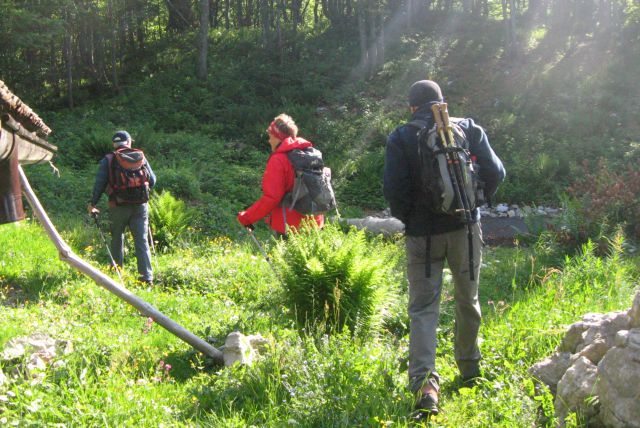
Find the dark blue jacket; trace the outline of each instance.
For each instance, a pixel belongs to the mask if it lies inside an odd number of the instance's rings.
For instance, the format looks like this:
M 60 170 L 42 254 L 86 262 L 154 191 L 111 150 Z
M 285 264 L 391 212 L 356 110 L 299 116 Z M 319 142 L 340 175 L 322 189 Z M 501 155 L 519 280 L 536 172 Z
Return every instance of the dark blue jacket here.
M 384 195 L 390 206 L 391 214 L 405 224 L 405 234 L 411 236 L 423 236 L 448 232 L 466 227 L 460 217 L 443 214 L 435 214 L 429 210 L 426 193 L 421 185 L 420 170 L 420 162 L 418 154 L 417 127 L 405 124 L 395 129 L 387 138 L 384 174 Z M 484 193 L 488 197 L 494 194 L 505 175 L 505 170 L 500 160 L 489 145 L 488 139 L 483 129 L 470 118 L 461 120 L 458 124 L 467 137 L 471 154 L 476 157 L 480 168 L 479 172 L 480 178 L 485 184 Z M 426 120 L 430 128 L 434 122 L 429 103 L 413 113 L 412 120 Z M 477 208 L 473 214 L 477 222 L 480 217 Z
M 99 163 L 99 167 L 97 172 L 91 200 L 91 205 L 96 206 L 102 194 L 107 188 L 109 176 L 109 163 L 108 158 L 106 155 Z M 145 158 L 145 165 L 149 173 L 149 184 L 150 188 L 154 188 L 156 181 L 156 177 L 147 160 Z

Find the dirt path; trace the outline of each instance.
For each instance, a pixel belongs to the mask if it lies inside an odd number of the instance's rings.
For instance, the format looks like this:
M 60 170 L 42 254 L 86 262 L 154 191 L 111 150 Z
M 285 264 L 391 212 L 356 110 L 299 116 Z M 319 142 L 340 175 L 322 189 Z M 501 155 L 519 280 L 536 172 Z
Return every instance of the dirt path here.
M 484 241 L 488 245 L 513 245 L 517 234 L 522 234 L 528 231 L 526 224 L 522 218 L 514 217 L 482 217 L 481 221 Z

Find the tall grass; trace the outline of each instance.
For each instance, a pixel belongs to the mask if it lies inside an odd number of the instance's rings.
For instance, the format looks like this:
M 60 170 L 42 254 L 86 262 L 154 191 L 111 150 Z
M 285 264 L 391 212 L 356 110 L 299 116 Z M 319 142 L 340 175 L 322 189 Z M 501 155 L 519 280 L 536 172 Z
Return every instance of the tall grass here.
M 351 328 L 326 334 L 300 334 L 300 327 L 291 321 L 286 286 L 279 282 L 261 255 L 246 243 L 238 243 L 225 238 L 202 239 L 186 248 L 175 248 L 158 256 L 159 271 L 165 282 L 152 290 L 141 288 L 134 282 L 126 284 L 136 293 L 182 325 L 220 346 L 228 332 L 261 333 L 270 343 L 253 366 L 218 367 L 112 295 L 63 265 L 37 224 L 0 225 L 0 287 L 6 299 L 9 287 L 29 289 L 40 281 L 36 299 L 7 300 L 0 308 L 0 347 L 13 338 L 39 332 L 73 342 L 73 352 L 55 357 L 45 368 L 35 370 L 41 380 L 21 375 L 25 360 L 0 360 L 0 368 L 7 377 L 0 389 L 0 424 L 12 426 L 184 426 L 351 427 L 410 426 L 411 396 L 407 388 L 406 365 L 408 338 L 406 329 L 393 329 L 366 337 L 352 334 Z M 465 427 L 553 426 L 552 399 L 548 391 L 536 389 L 527 367 L 554 351 L 566 326 L 588 312 L 628 308 L 639 273 L 637 264 L 621 256 L 619 240 L 609 257 L 596 257 L 592 244 L 555 266 L 547 266 L 528 248 L 486 249 L 481 280 L 481 301 L 485 321 L 481 328 L 484 380 L 472 388 L 461 388 L 453 355 L 452 285 L 445 282 L 438 342 L 437 365 L 442 378 L 441 413 L 430 426 Z M 367 237 L 353 230 L 344 232 L 331 225 L 323 231 L 304 232 L 270 249 L 272 253 L 291 250 L 301 271 L 346 267 L 357 273 L 359 266 L 379 268 L 375 285 L 396 294 L 405 288 L 402 244 Z M 407 309 L 398 301 L 388 300 L 384 312 L 404 313 Z M 313 247 L 326 258 L 310 263 L 302 255 Z M 331 261 L 339 254 L 351 254 L 351 262 L 341 265 Z M 349 275 L 337 275 L 345 285 Z

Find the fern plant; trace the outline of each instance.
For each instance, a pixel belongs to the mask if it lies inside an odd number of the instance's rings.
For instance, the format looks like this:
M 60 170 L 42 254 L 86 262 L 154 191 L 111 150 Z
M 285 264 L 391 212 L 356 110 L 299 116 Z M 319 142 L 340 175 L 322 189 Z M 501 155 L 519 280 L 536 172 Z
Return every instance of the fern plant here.
M 153 237 L 159 248 L 169 248 L 175 245 L 179 242 L 181 237 L 187 230 L 194 218 L 194 214 L 192 210 L 188 208 L 184 202 L 176 198 L 168 191 L 161 191 L 163 192 L 153 194 L 149 204 L 149 219 L 154 235 Z
M 386 272 L 393 264 L 394 255 L 389 251 L 380 251 L 383 246 L 369 243 L 364 232 L 353 228 L 344 233 L 335 224 L 327 224 L 323 230 L 312 227 L 304 227 L 298 233 L 290 234 L 288 240 L 280 242 L 277 247 L 275 261 L 280 271 L 285 290 L 285 302 L 300 327 L 313 329 L 322 333 L 340 332 L 347 327 L 354 335 L 366 336 L 373 332 L 381 323 L 389 303 L 393 298 L 386 277 Z

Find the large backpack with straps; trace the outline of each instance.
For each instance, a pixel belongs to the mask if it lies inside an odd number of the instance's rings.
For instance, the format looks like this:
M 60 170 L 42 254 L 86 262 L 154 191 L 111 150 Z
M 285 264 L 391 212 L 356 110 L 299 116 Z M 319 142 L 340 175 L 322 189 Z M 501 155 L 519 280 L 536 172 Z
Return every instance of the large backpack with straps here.
M 294 168 L 295 174 L 294 185 L 292 191 L 285 194 L 281 202 L 281 206 L 298 211 L 299 213 L 307 215 L 314 215 L 321 214 L 336 208 L 336 204 L 334 192 L 331 183 L 331 172 L 330 168 L 324 166 L 321 152 L 312 147 L 301 149 L 295 149 L 287 153 L 288 158 Z
M 469 150 L 469 143 L 463 131 L 456 123 L 462 119 L 450 119 L 455 143 L 449 147 L 444 147 L 436 129 L 435 125 L 429 128 L 427 121 L 415 120 L 408 124 L 417 128 L 419 162 L 421 166 L 420 170 L 422 185 L 426 192 L 430 210 L 434 213 L 459 216 L 464 209 L 460 204 L 456 194 L 451 175 L 451 165 L 447 159 L 447 153 L 456 152 L 461 167 L 462 179 L 462 188 L 466 194 L 470 211 L 485 203 L 483 184 L 479 176 L 479 167 Z M 454 177 L 455 181 L 459 177 Z
M 149 201 L 150 186 L 149 181 L 150 174 L 146 166 L 145 156 L 142 150 L 130 148 L 121 148 L 107 155 L 109 167 L 108 192 L 111 200 L 115 201 L 116 205 L 139 205 Z

